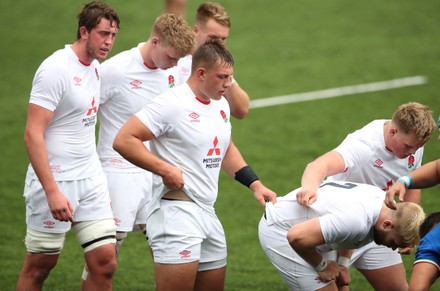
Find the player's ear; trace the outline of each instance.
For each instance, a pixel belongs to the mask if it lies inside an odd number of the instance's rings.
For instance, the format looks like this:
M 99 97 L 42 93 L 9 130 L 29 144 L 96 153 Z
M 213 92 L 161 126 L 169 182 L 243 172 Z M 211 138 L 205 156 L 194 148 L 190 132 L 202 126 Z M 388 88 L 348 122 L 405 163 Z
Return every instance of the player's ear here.
M 86 27 L 85 26 L 81 26 L 79 29 L 80 37 L 83 39 L 87 39 L 88 37 L 88 32 Z
M 392 229 L 394 226 L 393 222 L 389 219 L 387 219 L 383 221 L 383 228 L 386 229 Z
M 205 76 L 205 72 L 206 72 L 205 68 L 200 67 L 200 69 L 199 67 L 196 71 L 196 75 L 198 79 L 203 80 L 204 80 Z
M 389 132 L 391 136 L 393 136 L 398 133 L 398 129 L 396 128 L 390 128 Z
M 157 37 L 152 37 L 151 42 L 153 45 L 159 45 L 160 43 L 160 39 Z

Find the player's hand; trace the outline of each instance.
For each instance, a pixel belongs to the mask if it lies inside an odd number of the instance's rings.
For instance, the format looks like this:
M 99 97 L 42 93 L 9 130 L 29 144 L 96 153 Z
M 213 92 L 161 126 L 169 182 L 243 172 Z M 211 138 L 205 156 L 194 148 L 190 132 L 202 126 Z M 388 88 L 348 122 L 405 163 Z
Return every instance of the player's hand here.
M 348 268 L 343 266 L 339 266 L 340 268 L 339 276 L 338 277 L 336 281 L 336 284 L 338 287 L 347 286 L 350 284 L 351 280 L 350 273 Z
M 308 189 L 304 187 L 302 187 L 297 193 L 297 203 L 299 203 L 301 205 L 308 207 L 312 204 L 317 200 L 317 189 Z
M 397 209 L 395 199 L 394 201 L 395 196 L 399 196 L 399 202 L 403 202 L 405 197 L 406 189 L 404 185 L 400 182 L 396 182 L 386 191 L 385 203 L 388 207 L 395 210 Z
M 327 267 L 322 271 L 320 272 L 318 272 L 319 277 L 323 280 L 321 281 L 328 282 L 334 280 L 336 281 L 338 279 L 340 272 L 340 267 L 336 261 L 333 261 L 329 260 L 328 263 Z
M 48 195 L 47 196 L 48 205 L 54 219 L 61 221 L 68 222 L 68 221 L 73 222 L 73 217 L 74 213 L 73 208 L 70 202 L 62 193 L 58 191 L 59 192 L 55 192 Z
M 162 176 L 162 179 L 164 184 L 168 189 L 173 190 L 181 189 L 184 185 L 184 181 L 182 171 L 181 169 L 170 165 Z
M 260 181 L 261 180 L 256 180 L 251 184 L 249 188 L 254 192 L 254 197 L 265 209 L 266 203 L 266 202 L 271 201 L 274 205 L 276 202 L 276 193 L 264 186 Z

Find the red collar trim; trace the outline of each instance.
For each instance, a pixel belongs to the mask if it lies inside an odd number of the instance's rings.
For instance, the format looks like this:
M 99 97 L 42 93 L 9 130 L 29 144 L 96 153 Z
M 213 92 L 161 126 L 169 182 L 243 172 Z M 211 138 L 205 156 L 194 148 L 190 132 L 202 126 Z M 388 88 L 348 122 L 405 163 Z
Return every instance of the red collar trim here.
M 385 149 L 390 152 L 392 153 L 393 151 L 389 148 L 386 146 L 385 145 Z
M 201 103 L 205 105 L 209 105 L 211 101 L 211 100 L 206 101 L 201 99 L 196 96 L 195 99 Z
M 144 61 L 143 63 L 147 68 L 151 70 L 155 70 L 159 68 L 157 67 L 149 67 Z
M 82 65 L 86 66 L 90 66 L 91 64 L 92 63 L 88 64 L 87 64 L 83 62 L 78 58 L 78 60 Z

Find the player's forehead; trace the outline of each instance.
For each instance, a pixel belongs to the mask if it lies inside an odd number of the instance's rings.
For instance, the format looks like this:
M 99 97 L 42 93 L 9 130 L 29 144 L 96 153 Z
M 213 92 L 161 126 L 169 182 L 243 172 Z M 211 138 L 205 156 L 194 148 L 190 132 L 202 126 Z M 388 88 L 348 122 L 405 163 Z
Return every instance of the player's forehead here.
M 161 55 L 172 58 L 179 59 L 185 56 L 185 54 L 180 52 L 179 50 L 173 47 L 169 46 L 164 46 L 161 52 L 163 54 Z
M 209 19 L 207 22 L 200 26 L 201 30 L 202 29 L 203 33 L 210 36 L 210 38 L 227 39 L 229 35 L 229 27 L 223 25 L 217 22 L 213 19 Z
M 102 17 L 98 23 L 92 30 L 101 31 L 105 31 L 115 33 L 119 32 L 118 31 L 117 23 L 115 21 L 111 22 L 109 19 Z
M 399 143 L 402 145 L 408 146 L 416 148 L 423 146 L 423 143 L 421 143 L 415 133 L 405 133 L 401 131 L 398 132 L 399 138 Z

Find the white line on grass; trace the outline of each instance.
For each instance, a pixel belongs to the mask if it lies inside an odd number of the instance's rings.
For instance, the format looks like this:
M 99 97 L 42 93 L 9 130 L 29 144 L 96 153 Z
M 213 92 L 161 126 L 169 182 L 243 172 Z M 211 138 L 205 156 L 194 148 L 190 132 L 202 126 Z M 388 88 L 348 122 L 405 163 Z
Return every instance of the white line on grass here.
M 415 76 L 396 79 L 385 81 L 342 87 L 301 93 L 282 96 L 272 97 L 262 99 L 252 100 L 250 102 L 250 108 L 258 108 L 278 105 L 306 101 L 336 97 L 363 93 L 387 90 L 404 87 L 420 85 L 426 84 L 428 81 L 426 76 Z

